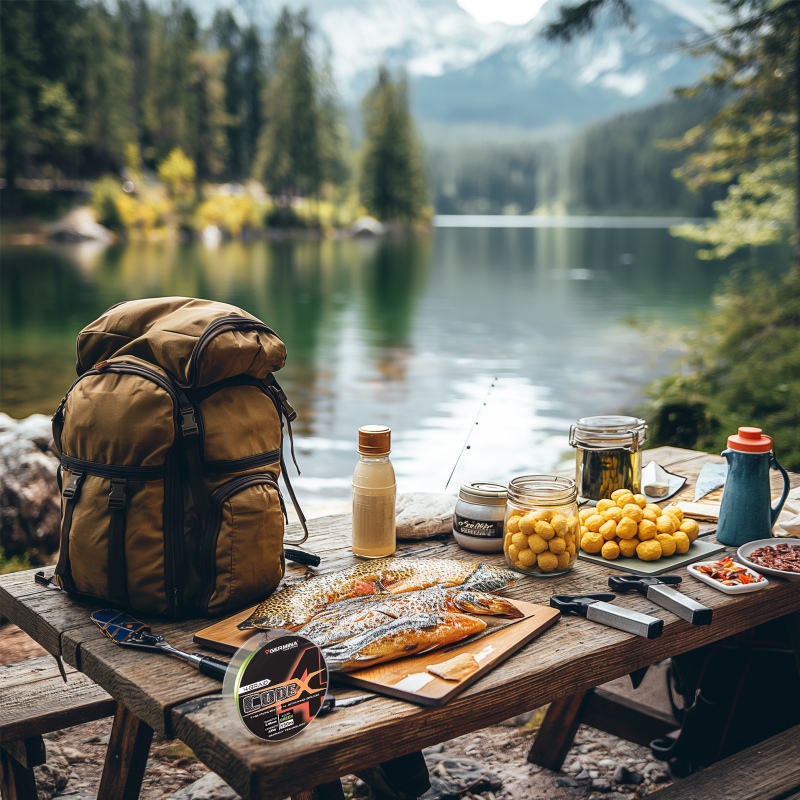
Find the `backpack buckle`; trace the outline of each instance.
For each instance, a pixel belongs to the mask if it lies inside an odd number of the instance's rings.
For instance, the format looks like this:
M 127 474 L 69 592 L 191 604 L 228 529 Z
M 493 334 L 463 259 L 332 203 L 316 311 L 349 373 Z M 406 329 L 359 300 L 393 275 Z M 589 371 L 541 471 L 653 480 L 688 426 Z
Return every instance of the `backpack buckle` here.
M 64 488 L 62 493 L 65 498 L 72 500 L 77 495 L 85 473 L 79 472 L 75 472 L 73 471 L 68 482 Z
M 121 509 L 125 507 L 126 501 L 126 480 L 120 480 L 112 479 L 111 484 L 111 491 L 108 498 L 108 507 L 114 509 Z
M 192 437 L 198 435 L 199 429 L 195 416 L 194 407 L 180 409 L 181 419 L 181 429 L 183 437 Z

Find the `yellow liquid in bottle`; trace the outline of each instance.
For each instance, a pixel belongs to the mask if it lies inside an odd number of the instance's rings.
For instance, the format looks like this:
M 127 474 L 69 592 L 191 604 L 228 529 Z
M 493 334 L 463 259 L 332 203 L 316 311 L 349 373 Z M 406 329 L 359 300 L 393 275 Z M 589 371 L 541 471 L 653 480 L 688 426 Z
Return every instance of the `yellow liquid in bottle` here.
M 395 508 L 396 504 L 396 486 L 394 470 L 387 456 L 374 458 L 362 456 L 357 464 L 353 477 L 352 499 L 353 507 L 352 540 L 352 551 L 355 555 L 366 558 L 376 558 L 388 556 L 395 552 L 396 542 Z

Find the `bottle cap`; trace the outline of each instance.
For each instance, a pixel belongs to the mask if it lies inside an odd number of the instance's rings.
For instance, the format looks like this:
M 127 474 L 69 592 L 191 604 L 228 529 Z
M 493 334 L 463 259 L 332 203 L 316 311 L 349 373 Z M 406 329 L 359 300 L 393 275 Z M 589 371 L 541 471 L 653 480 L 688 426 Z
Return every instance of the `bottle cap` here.
M 753 427 L 739 427 L 738 434 L 729 436 L 727 442 L 728 448 L 735 451 L 757 453 L 767 453 L 771 451 L 773 447 L 773 440 L 770 436 L 762 435 L 762 429 Z
M 359 428 L 358 435 L 358 452 L 365 455 L 385 455 L 389 453 L 391 448 L 391 428 L 381 425 L 367 425 Z

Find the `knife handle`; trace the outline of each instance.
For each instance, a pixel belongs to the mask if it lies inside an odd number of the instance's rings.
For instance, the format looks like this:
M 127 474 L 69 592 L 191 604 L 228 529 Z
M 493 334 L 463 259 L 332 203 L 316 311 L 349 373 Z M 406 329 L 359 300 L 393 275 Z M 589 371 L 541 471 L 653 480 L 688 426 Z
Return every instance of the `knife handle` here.
M 593 603 L 588 607 L 586 617 L 590 620 L 607 626 L 650 639 L 659 637 L 663 630 L 663 620 L 655 617 L 606 603 L 601 601 Z

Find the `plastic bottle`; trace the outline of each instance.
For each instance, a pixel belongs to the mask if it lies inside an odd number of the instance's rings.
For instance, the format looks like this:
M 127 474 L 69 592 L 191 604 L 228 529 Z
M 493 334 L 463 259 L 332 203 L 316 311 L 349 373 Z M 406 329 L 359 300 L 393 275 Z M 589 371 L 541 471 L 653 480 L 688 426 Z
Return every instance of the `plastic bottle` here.
M 357 556 L 365 558 L 378 558 L 391 555 L 396 549 L 395 509 L 396 505 L 396 482 L 394 470 L 389 458 L 391 442 L 391 429 L 380 425 L 368 425 L 359 428 L 358 447 L 359 459 L 354 472 L 352 486 L 353 516 L 352 537 L 352 552 Z

